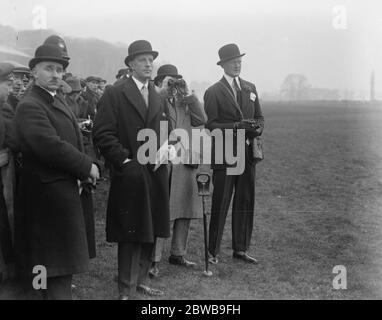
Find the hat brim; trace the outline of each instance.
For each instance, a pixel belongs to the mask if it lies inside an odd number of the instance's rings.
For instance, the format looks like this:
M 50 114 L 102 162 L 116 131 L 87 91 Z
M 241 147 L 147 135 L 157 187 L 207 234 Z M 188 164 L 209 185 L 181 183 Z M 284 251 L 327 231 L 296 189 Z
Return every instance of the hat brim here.
M 153 80 L 155 84 L 159 81 L 163 79 L 168 76 L 179 79 L 183 78 L 182 75 L 178 74 L 163 74 L 156 76 Z
M 137 56 L 143 54 L 152 54 L 155 61 L 156 57 L 157 59 L 158 53 L 157 51 L 140 51 L 126 57 L 124 63 L 125 61 L 126 66 L 130 67 L 129 66 L 128 63 L 132 60 Z
M 217 61 L 217 65 L 220 65 L 230 60 L 241 57 L 245 55 L 245 53 L 242 54 L 238 55 L 237 55 L 230 57 L 227 58 L 219 61 L 218 63 Z
M 34 57 L 36 58 L 32 58 L 29 62 L 29 68 L 32 70 L 38 63 L 46 61 L 47 62 L 54 62 L 58 63 L 62 65 L 65 70 L 69 64 L 68 60 L 56 58 L 48 57 Z

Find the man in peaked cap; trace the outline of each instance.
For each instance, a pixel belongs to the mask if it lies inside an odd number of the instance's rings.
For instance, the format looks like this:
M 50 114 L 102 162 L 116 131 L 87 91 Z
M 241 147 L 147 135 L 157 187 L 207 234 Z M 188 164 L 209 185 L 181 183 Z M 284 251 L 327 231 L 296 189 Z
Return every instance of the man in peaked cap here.
M 218 260 L 218 256 L 226 218 L 233 192 L 234 196 L 232 214 L 232 237 L 233 257 L 249 263 L 257 263 L 257 260 L 248 254 L 253 226 L 255 186 L 255 161 L 252 150 L 253 146 L 252 140 L 262 134 L 263 126 L 263 118 L 255 85 L 240 78 L 242 54 L 236 44 L 227 44 L 218 51 L 220 60 L 217 64 L 224 70 L 223 78 L 206 90 L 204 98 L 205 108 L 208 119 L 206 126 L 209 130 L 219 129 L 223 131 L 231 129 L 236 134 L 238 129 L 245 129 L 245 141 L 237 141 L 242 144 L 245 151 L 245 166 L 243 174 L 227 175 L 228 165 L 224 154 L 223 164 L 216 163 L 214 157 L 216 148 L 220 145 L 213 140 L 212 147 L 212 158 L 211 167 L 213 171 L 213 181 L 214 187 L 212 199 L 211 217 L 209 229 L 209 242 L 210 262 L 216 264 Z M 226 146 L 223 137 L 223 145 L 227 148 L 234 148 L 234 146 Z M 232 154 L 238 154 L 235 149 Z M 221 155 L 222 150 L 217 150 Z
M 95 76 L 90 76 L 85 79 L 86 84 L 86 88 L 85 89 L 82 93 L 82 98 L 88 103 L 89 107 L 89 114 L 91 119 L 94 120 L 95 115 L 97 111 L 97 105 L 100 97 L 97 91 L 98 91 L 98 86 L 100 82 L 100 78 Z
M 73 274 L 84 272 L 88 270 L 89 256 L 85 220 L 79 192 L 79 182 L 85 181 L 95 184 L 99 176 L 98 166 L 83 151 L 82 136 L 75 117 L 65 104 L 57 95 L 63 73 L 69 62 L 63 58 L 61 49 L 53 45 L 43 45 L 38 47 L 33 58 L 28 62 L 36 82 L 17 107 L 15 121 L 21 151 L 23 155 L 23 165 L 20 175 L 20 181 L 17 193 L 18 200 L 15 212 L 15 253 L 18 273 L 27 278 L 34 277 L 33 268 L 38 265 L 45 267 L 47 278 L 47 289 L 42 291 L 44 299 L 71 299 L 71 284 Z
M 137 139 L 138 132 L 143 129 L 152 129 L 160 138 L 160 121 L 168 121 L 164 112 L 163 102 L 150 81 L 153 69 L 153 60 L 158 56 L 158 52 L 152 50 L 151 44 L 144 40 L 139 40 L 132 43 L 128 49 L 128 55 L 125 60 L 126 65 L 132 67 L 132 76 L 119 84 L 107 88 L 100 101 L 93 129 L 94 141 L 107 161 L 112 165 L 111 174 L 111 183 L 107 210 L 106 233 L 108 242 L 118 242 L 118 282 L 120 298 L 124 300 L 135 296 L 136 291 L 153 296 L 163 295 L 162 291 L 148 287 L 146 282 L 151 262 L 154 241 L 156 237 L 169 238 L 169 192 L 167 167 L 162 165 L 154 171 L 154 164 L 141 164 L 142 160 L 138 158 L 138 150 L 141 144 Z
M 12 107 L 15 110 L 18 103 L 25 93 L 27 88 L 29 84 L 32 79 L 30 72 L 30 69 L 26 66 L 21 65 L 17 64 L 18 65 L 14 64 L 16 66 L 13 70 L 14 79 L 13 84 L 12 91 L 9 96 L 8 98 L 8 102 Z

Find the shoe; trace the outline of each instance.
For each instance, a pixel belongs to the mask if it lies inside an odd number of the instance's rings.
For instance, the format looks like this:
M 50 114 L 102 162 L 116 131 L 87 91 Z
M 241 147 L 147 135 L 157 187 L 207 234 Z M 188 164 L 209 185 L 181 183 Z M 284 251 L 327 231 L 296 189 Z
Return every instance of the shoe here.
M 149 271 L 149 277 L 152 278 L 157 278 L 159 275 L 159 269 L 157 265 L 157 263 L 153 262 L 151 267 Z
M 163 296 L 164 294 L 164 292 L 162 290 L 151 288 L 145 285 L 141 285 L 143 284 L 137 286 L 137 292 L 147 295 L 152 296 Z
M 218 259 L 217 256 L 209 255 L 208 262 L 209 260 L 209 263 L 216 265 L 218 263 Z
M 175 265 L 183 266 L 192 268 L 197 266 L 196 265 L 196 264 L 197 263 L 186 260 L 183 256 L 178 256 L 170 255 L 169 259 L 169 263 Z
M 248 263 L 257 264 L 258 264 L 258 260 L 250 256 L 245 252 L 235 252 L 234 250 L 233 254 L 233 258 L 240 259 Z
M 127 295 L 120 295 L 119 298 L 119 300 L 129 300 L 129 296 Z

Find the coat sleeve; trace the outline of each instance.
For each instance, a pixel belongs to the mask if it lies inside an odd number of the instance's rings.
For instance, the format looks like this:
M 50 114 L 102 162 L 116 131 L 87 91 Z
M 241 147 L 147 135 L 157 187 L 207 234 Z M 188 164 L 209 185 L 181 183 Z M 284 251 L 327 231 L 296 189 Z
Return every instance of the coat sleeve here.
M 14 120 L 15 114 L 14 110 L 13 110 L 12 106 L 7 103 L 5 103 L 2 108 L 2 114 L 4 118 L 5 126 L 5 146 L 9 148 L 14 152 L 18 152 L 19 150 L 19 145 L 16 133 L 16 129 Z
M 185 102 L 188 106 L 190 111 L 191 121 L 191 125 L 195 127 L 200 126 L 205 124 L 207 120 L 201 104 L 195 95 L 190 95 L 185 98 Z
M 95 118 L 93 130 L 93 140 L 95 144 L 99 149 L 104 157 L 116 167 L 119 168 L 123 165 L 123 163 L 130 155 L 129 151 L 120 143 L 118 136 L 117 120 L 118 118 L 116 110 L 116 104 L 111 91 L 112 87 L 107 89 L 98 104 L 98 111 Z
M 82 180 L 89 177 L 92 164 L 91 158 L 66 141 L 62 140 L 53 126 L 44 109 L 39 104 L 32 102 L 26 101 L 19 104 L 17 109 L 15 119 L 16 131 L 22 145 L 25 144 L 26 149 L 43 162 L 47 164 L 47 166 L 67 172 Z
M 264 127 L 264 117 L 261 108 L 259 100 L 259 96 L 256 89 L 255 85 L 253 85 L 253 89 L 256 95 L 255 103 L 254 101 L 255 107 L 254 118 L 260 126 L 259 133 L 259 135 L 261 135 L 263 131 Z
M 217 95 L 216 94 L 212 88 L 210 88 L 205 92 L 204 99 L 204 106 L 207 117 L 207 119 L 206 128 L 210 130 L 211 131 L 217 128 L 222 129 L 234 129 L 234 126 L 235 122 L 233 121 L 225 121 L 223 122 L 219 116 L 218 103 Z

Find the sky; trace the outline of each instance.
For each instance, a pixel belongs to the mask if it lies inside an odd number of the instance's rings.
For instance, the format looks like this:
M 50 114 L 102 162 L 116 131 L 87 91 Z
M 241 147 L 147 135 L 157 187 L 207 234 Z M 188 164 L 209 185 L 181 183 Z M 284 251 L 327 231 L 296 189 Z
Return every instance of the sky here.
M 242 77 L 256 84 L 259 92 L 278 91 L 286 75 L 290 73 L 303 73 L 313 87 L 337 89 L 343 90 L 347 89 L 368 94 L 371 70 L 375 69 L 376 91 L 382 97 L 382 1 L 374 0 L 353 1 L 349 0 L 304 0 L 260 0 L 114 0 L 103 1 L 73 0 L 0 0 L 0 23 L 14 27 L 18 30 L 35 28 L 39 26 L 38 14 L 38 5 L 46 9 L 46 26 L 65 36 L 97 38 L 115 43 L 123 43 L 127 45 L 136 39 L 145 39 L 151 42 L 154 50 L 159 51 L 158 63 L 174 63 L 186 80 L 213 82 L 221 78 L 222 70 L 217 64 L 219 48 L 228 43 L 237 43 L 243 53 Z

